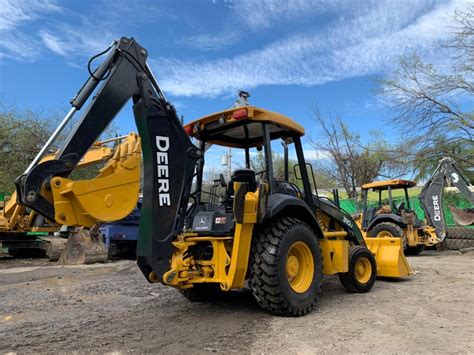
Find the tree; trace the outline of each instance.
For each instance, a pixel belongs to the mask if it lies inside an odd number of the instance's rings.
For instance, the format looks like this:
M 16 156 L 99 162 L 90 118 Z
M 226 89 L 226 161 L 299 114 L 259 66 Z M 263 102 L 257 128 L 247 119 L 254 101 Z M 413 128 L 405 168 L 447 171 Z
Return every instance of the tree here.
M 47 141 L 58 124 L 61 118 L 59 114 L 53 113 L 47 118 L 43 117 L 40 113 L 29 110 L 20 111 L 13 107 L 7 107 L 1 102 L 0 109 L 0 192 L 10 194 L 14 189 L 14 182 L 17 177 L 22 174 Z M 73 179 L 84 179 L 94 177 L 98 172 L 98 166 L 91 166 L 74 172 Z M 48 153 L 54 153 L 57 149 L 64 141 L 71 128 L 69 126 L 62 135 L 55 141 L 51 151 Z M 105 138 L 110 138 L 117 135 L 117 130 L 113 125 L 107 129 L 103 136 Z
M 274 176 L 276 180 L 284 181 L 284 171 L 285 167 L 283 154 L 273 153 L 272 163 L 273 163 Z M 314 176 L 316 184 L 316 188 L 321 189 L 326 189 L 333 186 L 331 177 L 319 169 L 315 169 Z M 262 151 L 251 158 L 250 163 L 252 169 L 257 172 L 266 170 L 264 153 Z M 296 184 L 298 187 L 303 188 L 302 182 L 296 178 L 293 167 L 298 164 L 298 160 L 289 157 L 288 162 L 288 178 L 289 182 Z M 306 157 L 306 162 L 311 164 L 311 160 Z M 310 174 L 310 182 L 313 186 L 312 176 Z
M 373 138 L 371 142 L 364 146 L 361 142 L 358 134 L 351 132 L 341 117 L 334 112 L 329 112 L 325 117 L 317 107 L 314 111 L 315 119 L 321 131 L 317 140 L 312 139 L 311 142 L 315 149 L 321 151 L 323 157 L 318 159 L 319 166 L 325 174 L 332 177 L 334 181 L 333 187 L 342 186 L 346 191 L 350 198 L 356 197 L 356 189 L 363 184 L 370 182 L 381 176 L 393 178 L 397 175 L 402 175 L 405 173 L 400 170 L 401 165 L 386 142 L 380 138 Z
M 456 25 L 453 30 L 450 40 L 442 45 L 439 51 L 452 57 L 450 66 L 441 70 L 433 65 L 425 63 L 417 54 L 401 58 L 395 71 L 388 77 L 381 80 L 381 93 L 394 108 L 396 113 L 392 122 L 402 133 L 405 138 L 405 145 L 410 148 L 405 153 L 406 162 L 411 163 L 418 178 L 423 178 L 430 174 L 428 167 L 435 167 L 439 159 L 444 156 L 452 156 L 462 167 L 467 168 L 474 166 L 474 112 L 463 109 L 462 101 L 471 101 L 474 91 L 474 5 L 464 12 L 457 12 L 455 18 Z
M 49 121 L 41 120 L 37 114 L 31 111 L 26 110 L 20 113 L 14 110 L 10 110 L 0 113 L 0 143 L 0 191 L 9 193 L 13 190 L 16 177 L 23 173 L 26 168 L 47 140 L 51 133 L 51 129 Z

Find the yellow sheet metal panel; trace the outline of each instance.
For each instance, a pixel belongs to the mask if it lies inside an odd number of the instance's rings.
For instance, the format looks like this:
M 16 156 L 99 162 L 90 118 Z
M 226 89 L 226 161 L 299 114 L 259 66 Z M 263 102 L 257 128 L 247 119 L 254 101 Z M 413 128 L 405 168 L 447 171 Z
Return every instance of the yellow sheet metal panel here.
M 377 264 L 377 276 L 396 278 L 407 276 L 412 272 L 407 259 L 404 255 L 400 238 L 367 238 L 366 240 L 367 246 L 375 256 Z
M 226 288 L 224 284 L 223 289 L 234 289 L 242 288 L 244 283 L 249 261 L 249 257 L 253 230 L 256 221 L 259 191 L 258 189 L 254 192 L 247 192 L 245 196 L 244 213 L 243 224 L 236 223 L 233 247 L 232 245 L 231 261 L 228 274 L 228 283 Z M 240 188 L 240 184 L 235 182 L 234 187 Z M 237 190 L 234 191 L 237 195 Z
M 256 220 L 259 190 L 255 192 L 247 192 L 243 203 L 243 223 L 236 223 L 235 231 L 233 236 L 222 236 L 218 237 L 212 236 L 199 236 L 194 233 L 186 233 L 178 237 L 178 241 L 173 242 L 175 250 L 171 259 L 171 268 L 163 276 L 164 282 L 174 287 L 187 288 L 196 283 L 220 283 L 222 290 L 238 289 L 243 287 L 247 272 L 253 229 Z M 204 241 L 211 241 L 213 249 L 213 258 L 209 261 L 195 260 L 191 258 L 184 259 L 184 254 L 190 246 L 195 245 Z M 236 194 L 242 183 L 235 183 L 234 186 Z
M 346 240 L 335 240 L 321 239 L 320 244 L 323 260 L 323 274 L 328 275 L 344 272 L 348 272 L 348 258 L 349 242 Z

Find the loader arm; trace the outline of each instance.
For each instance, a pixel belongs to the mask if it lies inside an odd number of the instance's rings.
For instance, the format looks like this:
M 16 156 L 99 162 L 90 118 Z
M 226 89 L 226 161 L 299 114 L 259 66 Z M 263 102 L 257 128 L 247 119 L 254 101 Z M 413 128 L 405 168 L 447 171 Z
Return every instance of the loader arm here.
M 470 184 L 468 180 L 457 166 L 453 158 L 446 158 L 441 159 L 433 174 L 423 187 L 419 197 L 426 218 L 431 225 L 435 228 L 437 236 L 441 242 L 446 237 L 446 228 L 444 220 L 443 205 L 443 192 L 445 187 L 449 185 L 456 187 L 471 203 L 474 203 L 474 193 L 469 189 Z
M 74 191 L 74 182 L 67 180 L 68 176 L 89 148 L 106 128 L 125 104 L 132 98 L 135 119 L 141 141 L 143 158 L 144 175 L 143 196 L 137 253 L 139 266 L 146 275 L 154 270 L 157 275 L 163 275 L 168 268 L 173 248 L 171 241 L 183 227 L 191 185 L 196 163 L 200 156 L 200 151 L 193 144 L 185 132 L 173 106 L 167 102 L 146 62 L 148 52 L 132 38 L 123 37 L 111 45 L 106 58 L 94 72 L 71 102 L 72 108 L 46 145 L 50 143 L 76 112 L 81 109 L 88 98 L 95 93 L 55 160 L 37 163 L 42 157 L 35 159 L 25 173 L 16 180 L 18 201 L 51 220 L 61 219 L 56 210 L 69 203 L 73 205 L 81 194 L 87 194 L 89 186 L 83 183 Z M 103 204 L 102 210 L 110 211 L 113 215 L 115 209 L 120 208 L 126 203 L 135 206 L 138 199 L 138 190 L 135 196 L 123 194 L 129 184 L 136 184 L 137 182 L 112 177 L 105 181 L 104 186 L 94 186 L 94 198 L 82 200 L 84 210 L 93 209 L 98 204 Z M 41 191 L 49 185 L 53 188 L 65 188 L 64 193 L 55 194 L 66 201 L 49 200 Z M 75 212 L 66 208 L 64 217 Z

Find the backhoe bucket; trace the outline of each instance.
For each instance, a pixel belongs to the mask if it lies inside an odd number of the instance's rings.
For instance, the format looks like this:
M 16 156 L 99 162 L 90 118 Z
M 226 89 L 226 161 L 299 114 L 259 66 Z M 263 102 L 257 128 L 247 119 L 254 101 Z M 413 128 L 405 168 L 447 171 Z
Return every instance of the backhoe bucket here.
M 472 211 L 470 209 L 466 209 L 466 210 L 458 208 L 451 204 L 447 206 L 450 210 L 453 216 L 456 223 L 457 224 L 461 226 L 468 226 L 472 224 L 474 224 L 474 211 L 470 212 Z
M 108 251 L 104 243 L 102 242 L 100 234 L 96 233 L 92 233 L 88 230 L 84 229 L 76 229 L 68 238 L 65 249 L 58 262 L 59 264 L 68 265 L 90 264 L 95 263 L 106 262 L 108 258 Z
M 377 276 L 382 277 L 398 278 L 410 275 L 412 271 L 406 258 L 403 252 L 402 241 L 400 238 L 366 238 L 365 241 L 370 251 L 375 255 L 377 266 Z

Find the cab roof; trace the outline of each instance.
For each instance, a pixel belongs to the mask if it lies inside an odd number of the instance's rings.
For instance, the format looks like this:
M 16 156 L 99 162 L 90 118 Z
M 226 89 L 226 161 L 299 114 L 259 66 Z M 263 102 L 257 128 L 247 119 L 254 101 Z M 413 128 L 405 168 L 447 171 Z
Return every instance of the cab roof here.
M 185 125 L 185 131 L 191 136 L 197 139 L 210 143 L 224 146 L 241 148 L 250 147 L 257 147 L 263 145 L 263 138 L 262 123 L 268 123 L 271 140 L 282 138 L 285 139 L 297 136 L 303 136 L 305 133 L 304 127 L 299 124 L 288 117 L 278 113 L 254 106 L 241 106 L 214 113 L 200 118 Z
M 365 190 L 369 189 L 378 190 L 383 190 L 388 189 L 389 185 L 392 188 L 390 189 L 408 188 L 416 186 L 416 182 L 407 180 L 395 179 L 394 180 L 390 180 L 378 181 L 362 185 L 362 189 Z

